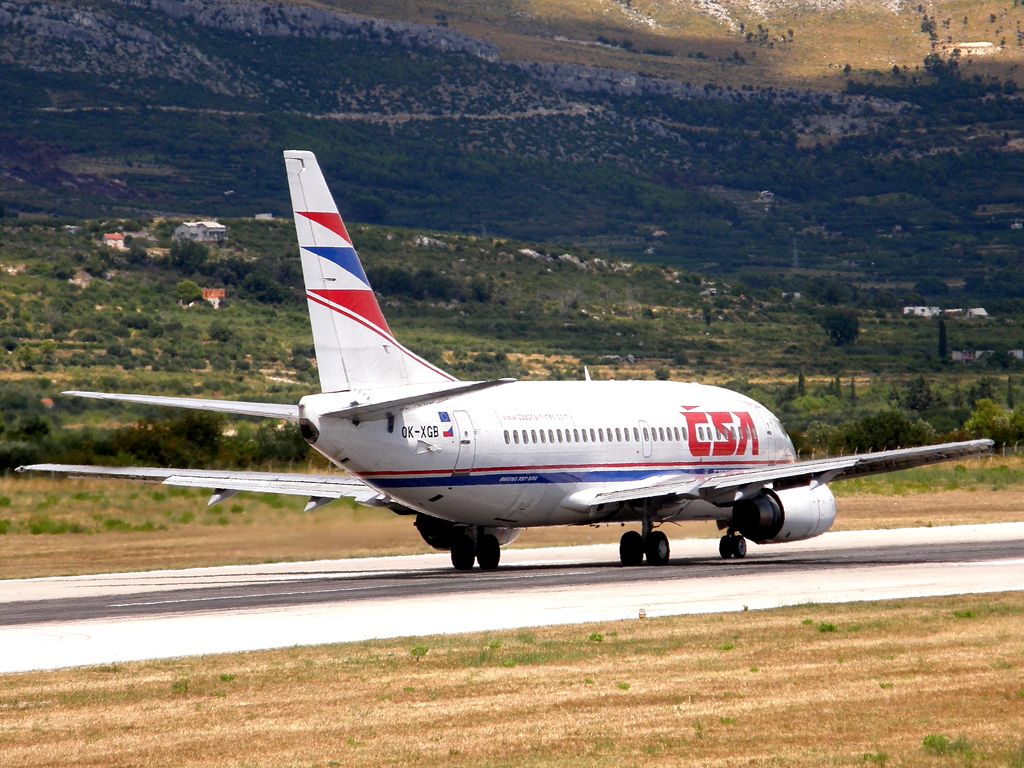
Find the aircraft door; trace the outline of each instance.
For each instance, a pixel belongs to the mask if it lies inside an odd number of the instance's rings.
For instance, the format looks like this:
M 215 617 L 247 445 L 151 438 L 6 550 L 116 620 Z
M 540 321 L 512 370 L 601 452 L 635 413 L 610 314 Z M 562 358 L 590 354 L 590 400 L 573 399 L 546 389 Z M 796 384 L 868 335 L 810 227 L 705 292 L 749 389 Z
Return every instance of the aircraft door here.
M 777 459 L 777 447 L 778 440 L 777 429 L 775 426 L 776 422 L 771 413 L 761 406 L 757 406 L 755 410 L 756 414 L 759 418 L 760 423 L 759 427 L 762 431 L 763 437 L 761 441 L 761 458 L 769 461 L 773 461 Z
M 638 424 L 642 446 L 642 454 L 644 458 L 650 458 L 652 454 L 652 446 L 651 429 L 646 421 L 641 420 Z
M 463 410 L 455 410 L 453 415 L 457 432 L 459 452 L 453 473 L 458 474 L 469 473 L 473 466 L 476 446 L 476 436 L 472 421 L 468 412 Z

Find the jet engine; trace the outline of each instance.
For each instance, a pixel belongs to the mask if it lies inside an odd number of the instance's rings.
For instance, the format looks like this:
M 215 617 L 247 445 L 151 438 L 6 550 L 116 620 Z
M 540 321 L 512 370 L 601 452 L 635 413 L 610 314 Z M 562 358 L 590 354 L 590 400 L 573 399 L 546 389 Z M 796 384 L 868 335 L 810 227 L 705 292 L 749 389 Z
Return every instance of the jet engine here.
M 822 485 L 815 488 L 803 487 L 774 491 L 766 489 L 751 499 L 740 501 L 733 506 L 732 527 L 746 538 L 758 543 L 775 543 L 796 541 L 813 538 L 829 530 L 835 519 L 836 509 L 834 496 L 827 486 Z
M 414 522 L 415 526 L 426 543 L 435 549 L 442 550 L 450 550 L 457 538 L 466 534 L 467 526 L 458 524 L 422 513 L 418 513 Z M 518 528 L 495 528 L 487 527 L 482 529 L 482 533 L 493 535 L 497 538 L 499 545 L 503 546 L 514 542 L 519 536 L 522 530 Z

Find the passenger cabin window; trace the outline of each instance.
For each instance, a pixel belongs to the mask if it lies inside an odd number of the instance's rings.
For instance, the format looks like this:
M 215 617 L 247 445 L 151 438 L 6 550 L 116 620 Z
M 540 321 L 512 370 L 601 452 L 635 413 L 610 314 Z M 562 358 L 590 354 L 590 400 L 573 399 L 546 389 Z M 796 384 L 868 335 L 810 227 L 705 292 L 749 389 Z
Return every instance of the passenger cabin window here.
M 549 429 L 547 433 L 548 434 L 549 442 L 553 444 L 555 441 L 553 430 Z
M 557 429 L 556 432 L 557 439 L 559 443 L 563 443 L 563 437 L 561 429 Z
M 643 436 L 645 441 L 651 440 L 650 439 L 650 438 L 648 430 L 645 426 L 643 429 Z
M 640 437 L 638 428 L 634 427 L 633 432 L 634 438 L 636 442 L 640 442 Z
M 604 434 L 602 429 L 598 428 L 597 432 L 598 436 L 600 442 L 604 443 Z
M 537 434 L 535 430 L 531 430 L 532 441 L 535 445 L 538 441 Z
M 680 431 L 678 427 L 675 427 L 674 430 L 675 440 L 678 441 L 680 440 Z M 684 438 L 685 440 L 685 435 Z
M 618 442 L 622 442 L 622 437 L 620 428 L 615 428 L 615 434 L 617 443 Z
M 658 429 L 659 437 L 660 440 L 664 441 L 664 429 L 659 427 Z
M 580 442 L 580 435 L 578 430 L 577 429 L 573 429 L 573 437 L 575 442 Z M 584 433 L 585 435 L 585 430 Z
M 658 436 L 657 429 L 652 427 L 651 430 L 652 441 L 654 442 L 658 441 Z
M 506 445 L 510 444 L 511 440 L 509 431 L 505 429 L 504 434 L 504 438 Z
M 517 446 L 520 443 L 519 434 L 517 430 L 513 430 L 512 434 L 513 436 L 514 442 Z
M 629 429 L 627 426 L 627 428 L 623 428 L 623 435 L 625 442 L 629 442 L 630 440 Z

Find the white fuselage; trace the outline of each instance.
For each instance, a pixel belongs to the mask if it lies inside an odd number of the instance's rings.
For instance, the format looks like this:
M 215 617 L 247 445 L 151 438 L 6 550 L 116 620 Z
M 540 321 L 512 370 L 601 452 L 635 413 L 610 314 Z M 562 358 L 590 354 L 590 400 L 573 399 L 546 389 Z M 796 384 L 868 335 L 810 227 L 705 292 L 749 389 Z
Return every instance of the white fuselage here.
M 349 406 L 355 399 L 352 392 L 306 396 L 301 403 L 303 414 L 320 431 L 314 447 L 333 462 L 401 504 L 433 516 L 468 525 L 503 528 L 582 524 L 638 519 L 636 510 L 625 504 L 596 509 L 589 503 L 596 493 L 620 489 L 653 477 L 680 478 L 795 461 L 793 446 L 775 416 L 752 399 L 730 390 L 690 383 L 635 381 L 587 381 L 583 382 L 517 382 L 395 414 L 393 421 L 384 418 L 358 423 L 322 415 Z M 701 501 L 686 501 L 658 509 L 657 519 L 729 519 L 730 511 Z

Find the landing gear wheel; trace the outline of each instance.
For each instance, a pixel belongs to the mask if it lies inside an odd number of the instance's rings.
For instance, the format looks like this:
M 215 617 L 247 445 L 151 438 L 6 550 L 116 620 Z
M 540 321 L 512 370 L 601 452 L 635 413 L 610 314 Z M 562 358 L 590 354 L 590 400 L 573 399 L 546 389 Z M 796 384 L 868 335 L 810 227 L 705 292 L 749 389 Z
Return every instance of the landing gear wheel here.
M 670 553 L 669 541 L 664 533 L 660 531 L 654 531 L 649 533 L 644 546 L 647 564 L 659 566 L 668 564 Z
M 721 537 L 719 545 L 719 551 L 720 555 L 724 560 L 733 557 L 734 553 L 732 543 L 733 536 L 728 535 Z
M 638 566 L 643 563 L 644 553 L 644 542 L 642 536 L 637 531 L 629 530 L 621 537 L 619 549 L 620 559 L 623 566 Z
M 733 556 L 739 559 L 744 558 L 747 552 L 747 547 L 744 536 L 735 536 L 732 544 L 733 550 Z
M 472 539 L 466 535 L 461 535 L 454 539 L 451 549 L 451 561 L 456 570 L 467 571 L 472 569 L 476 555 L 476 547 Z
M 488 534 L 479 536 L 476 547 L 476 559 L 481 569 L 486 570 L 492 570 L 497 569 L 500 558 L 500 548 L 498 540 L 495 536 Z

